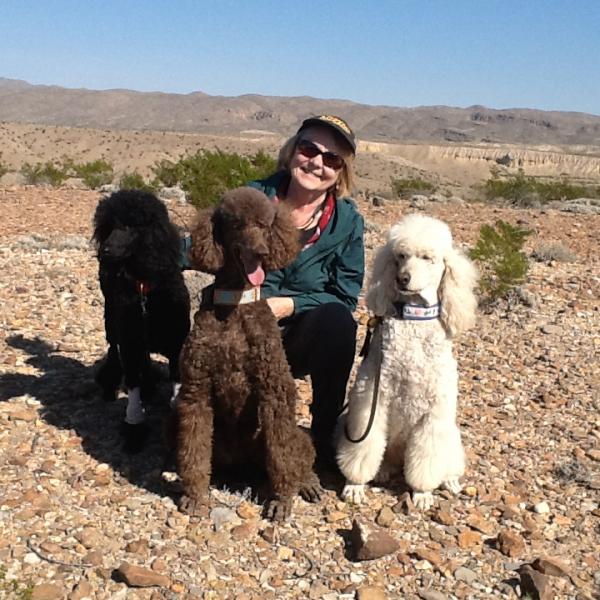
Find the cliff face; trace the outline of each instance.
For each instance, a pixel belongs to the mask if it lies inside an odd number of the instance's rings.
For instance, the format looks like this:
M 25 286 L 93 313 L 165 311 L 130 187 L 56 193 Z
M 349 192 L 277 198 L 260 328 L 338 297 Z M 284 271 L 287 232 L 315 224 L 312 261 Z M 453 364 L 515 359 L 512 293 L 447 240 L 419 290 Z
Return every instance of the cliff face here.
M 395 144 L 366 142 L 360 145 L 360 151 L 383 154 L 408 161 L 417 167 L 426 168 L 441 167 L 452 164 L 455 169 L 461 169 L 489 172 L 491 166 L 505 167 L 510 171 L 522 168 L 527 175 L 538 176 L 556 177 L 564 173 L 573 178 L 600 180 L 600 148 L 575 146 L 562 149 L 552 146 L 533 149 L 515 145 L 466 146 L 462 145 Z

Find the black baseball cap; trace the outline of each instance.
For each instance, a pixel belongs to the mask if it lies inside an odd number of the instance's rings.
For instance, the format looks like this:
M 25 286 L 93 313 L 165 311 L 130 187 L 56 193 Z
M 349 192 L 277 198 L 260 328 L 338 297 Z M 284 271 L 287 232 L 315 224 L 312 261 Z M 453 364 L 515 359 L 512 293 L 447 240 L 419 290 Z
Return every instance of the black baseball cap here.
M 303 130 L 313 126 L 324 126 L 332 129 L 348 143 L 354 155 L 356 152 L 356 139 L 354 133 L 346 122 L 339 117 L 332 115 L 321 115 L 317 116 L 311 117 L 303 121 L 297 133 L 299 133 Z

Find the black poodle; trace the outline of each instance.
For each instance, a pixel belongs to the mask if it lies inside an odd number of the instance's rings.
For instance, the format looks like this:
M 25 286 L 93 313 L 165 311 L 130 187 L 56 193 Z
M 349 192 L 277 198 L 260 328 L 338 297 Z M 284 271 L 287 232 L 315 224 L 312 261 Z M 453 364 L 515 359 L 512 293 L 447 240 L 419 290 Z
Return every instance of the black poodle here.
M 125 450 L 132 453 L 141 450 L 146 434 L 143 403 L 152 391 L 155 380 L 151 365 L 150 352 L 160 353 L 169 359 L 169 377 L 173 384 L 173 396 L 177 392 L 179 377 L 179 354 L 190 327 L 190 300 L 180 267 L 180 239 L 177 229 L 170 221 L 164 204 L 151 193 L 137 190 L 122 190 L 103 198 L 97 206 L 94 218 L 94 238 L 98 252 L 100 285 L 105 299 L 104 316 L 108 353 L 96 376 L 96 380 L 102 388 L 105 400 L 114 400 L 123 378 L 128 394 L 128 403 L 124 426 Z

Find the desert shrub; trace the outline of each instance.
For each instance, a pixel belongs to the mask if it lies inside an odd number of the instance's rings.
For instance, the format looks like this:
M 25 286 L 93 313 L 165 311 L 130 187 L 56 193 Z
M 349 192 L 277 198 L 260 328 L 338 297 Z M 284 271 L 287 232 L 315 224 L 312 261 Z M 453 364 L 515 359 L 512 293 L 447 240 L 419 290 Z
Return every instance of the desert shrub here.
M 524 281 L 528 270 L 528 260 L 522 248 L 531 231 L 513 226 L 499 219 L 494 226 L 486 224 L 481 227 L 479 237 L 475 246 L 470 253 L 471 258 L 479 263 L 481 273 L 480 288 L 484 300 L 491 301 L 508 296 L 513 288 Z
M 87 163 L 77 164 L 73 164 L 73 170 L 76 176 L 82 179 L 85 185 L 91 189 L 96 189 L 103 185 L 111 183 L 113 178 L 113 168 L 111 164 L 103 160 L 96 160 Z
M 258 174 L 257 177 L 266 177 L 275 172 L 277 165 L 277 161 L 267 153 L 262 150 L 260 150 L 253 155 L 248 158 Z
M 158 186 L 161 185 L 167 187 L 173 187 L 177 185 L 181 179 L 182 171 L 181 163 L 179 162 L 175 163 L 167 159 L 163 159 L 155 164 L 152 168 L 155 178 L 154 185 Z
M 20 171 L 26 183 L 34 185 L 47 184 L 56 187 L 60 186 L 69 176 L 68 171 L 61 165 L 56 165 L 49 161 L 45 163 L 37 163 L 33 165 L 27 162 L 23 164 Z
M 391 186 L 393 194 L 397 197 L 402 198 L 410 196 L 412 194 L 418 193 L 431 192 L 435 190 L 436 186 L 430 182 L 419 178 L 391 178 Z
M 518 174 L 510 177 L 500 177 L 499 172 L 493 172 L 491 177 L 484 185 L 484 192 L 487 199 L 492 200 L 503 198 L 519 206 L 527 206 L 536 201 L 543 204 L 553 201 L 561 201 L 584 197 L 598 198 L 598 188 L 573 183 L 566 177 L 551 181 L 542 181 L 526 175 L 520 168 Z
M 534 249 L 531 255 L 533 258 L 539 262 L 548 262 L 552 261 L 563 262 L 575 262 L 577 259 L 577 255 L 564 245 L 559 243 L 552 243 L 548 244 L 541 244 Z
M 261 151 L 249 157 L 242 156 L 236 153 L 228 153 L 217 149 L 217 151 L 201 150 L 194 155 L 184 158 L 179 161 L 181 171 L 179 182 L 189 201 L 197 207 L 201 208 L 210 206 L 217 202 L 222 193 L 227 190 L 246 184 L 250 180 L 264 177 L 275 171 L 276 161 Z
M 126 173 L 120 178 L 119 185 L 120 189 L 127 189 L 129 190 L 134 189 L 148 191 L 153 193 L 157 190 L 154 185 L 145 181 L 142 175 L 135 171 L 131 173 Z

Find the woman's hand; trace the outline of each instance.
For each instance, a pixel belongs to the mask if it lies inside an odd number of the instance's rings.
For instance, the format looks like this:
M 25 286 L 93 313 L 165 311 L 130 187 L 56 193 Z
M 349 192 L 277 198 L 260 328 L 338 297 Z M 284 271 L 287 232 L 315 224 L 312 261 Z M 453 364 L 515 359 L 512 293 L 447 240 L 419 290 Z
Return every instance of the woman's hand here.
M 272 297 L 266 299 L 266 301 L 273 313 L 277 320 L 283 319 L 283 318 L 291 316 L 294 312 L 294 303 L 292 298 L 288 297 Z

